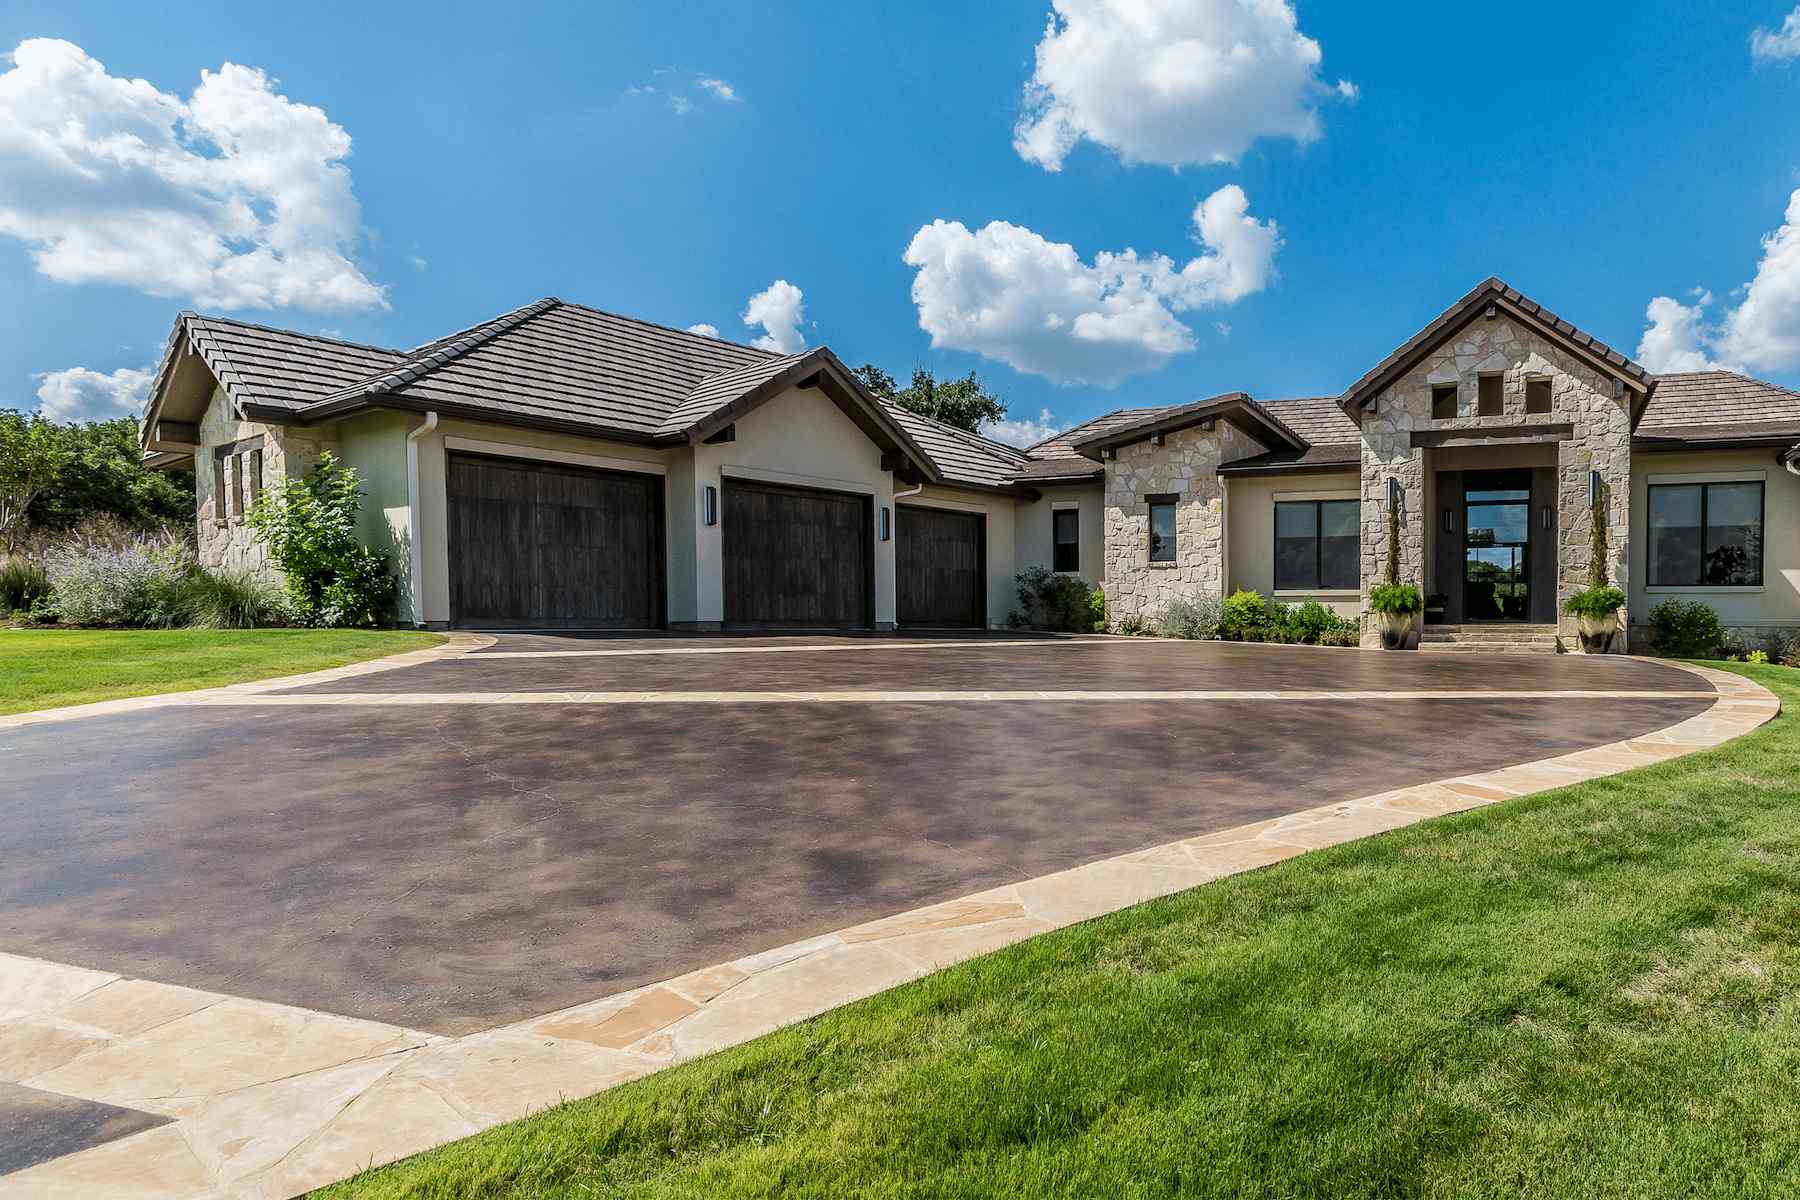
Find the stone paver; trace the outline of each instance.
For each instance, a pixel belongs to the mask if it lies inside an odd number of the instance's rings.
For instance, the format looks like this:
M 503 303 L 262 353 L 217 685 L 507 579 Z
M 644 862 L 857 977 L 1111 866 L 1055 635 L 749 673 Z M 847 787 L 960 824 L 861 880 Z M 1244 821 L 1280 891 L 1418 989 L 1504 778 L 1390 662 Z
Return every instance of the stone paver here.
M 555 1103 L 608 1088 L 688 1058 L 736 1044 L 970 957 L 1073 922 L 1320 848 L 1693 751 L 1751 731 L 1777 714 L 1779 702 L 1762 688 L 1730 673 L 1687 667 L 1716 686 L 1721 697 L 1707 713 L 1631 741 L 1374 794 L 1157 846 L 876 920 L 687 973 L 675 979 L 457 1039 L 0 954 L 0 1051 L 27 1067 L 59 1059 L 23 1082 L 62 1095 L 168 1113 L 175 1122 L 0 1177 L 0 1197 L 247 1197 L 276 1200 Z

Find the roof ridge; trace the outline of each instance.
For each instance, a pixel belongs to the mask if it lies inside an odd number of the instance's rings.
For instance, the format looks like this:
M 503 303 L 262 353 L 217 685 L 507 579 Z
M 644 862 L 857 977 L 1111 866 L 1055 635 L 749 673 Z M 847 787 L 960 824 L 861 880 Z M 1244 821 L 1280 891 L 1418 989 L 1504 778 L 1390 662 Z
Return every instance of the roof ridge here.
M 774 357 L 793 357 L 780 352 L 724 338 L 695 333 L 690 330 L 647 320 L 626 314 L 619 313 L 576 302 L 562 301 L 563 306 L 610 318 L 699 340 Z M 803 347 L 801 353 L 817 347 Z
M 395 355 L 406 355 L 408 351 L 392 347 L 388 347 L 320 334 L 246 321 L 235 318 L 203 314 L 190 310 L 182 310 L 177 317 L 178 323 L 190 320 L 215 321 L 261 331 Z
M 1055 434 L 1050 435 L 1024 448 L 1024 452 L 1029 456 L 1029 452 L 1061 438 L 1066 438 L 1079 431 L 1099 422 L 1124 413 L 1137 413 L 1151 411 L 1169 406 L 1153 406 L 1148 406 L 1116 408 L 1097 415 Z
M 564 303 L 555 297 L 545 297 L 473 327 L 467 334 L 424 355 L 415 357 L 400 365 L 338 390 L 334 397 L 359 392 L 368 394 L 388 391 L 410 383 L 547 311 Z

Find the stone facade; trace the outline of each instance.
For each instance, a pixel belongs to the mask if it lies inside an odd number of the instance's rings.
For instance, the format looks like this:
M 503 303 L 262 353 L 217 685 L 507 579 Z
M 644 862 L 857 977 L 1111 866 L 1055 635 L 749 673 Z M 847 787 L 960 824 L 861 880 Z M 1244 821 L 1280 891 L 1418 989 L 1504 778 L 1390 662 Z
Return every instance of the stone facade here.
M 1109 618 L 1116 624 L 1129 619 L 1152 620 L 1173 600 L 1223 595 L 1225 534 L 1223 489 L 1216 470 L 1221 464 L 1262 452 L 1266 448 L 1228 422 L 1219 421 L 1211 431 L 1198 427 L 1169 434 L 1161 447 L 1147 440 L 1118 448 L 1117 457 L 1106 464 L 1105 505 L 1105 581 Z M 1171 563 L 1149 563 L 1149 507 L 1146 496 L 1176 493 L 1177 559 Z
M 1557 443 L 1558 497 L 1557 532 L 1557 612 L 1570 594 L 1586 586 L 1591 532 L 1589 471 L 1598 470 L 1604 479 L 1609 529 L 1610 579 L 1623 590 L 1627 582 L 1631 454 L 1630 398 L 1616 393 L 1614 379 L 1508 317 L 1479 317 L 1377 396 L 1373 409 L 1362 412 L 1362 579 L 1364 592 L 1381 581 L 1387 553 L 1388 525 L 1386 498 L 1389 478 L 1399 479 L 1405 492 L 1401 528 L 1401 581 L 1426 585 L 1426 515 L 1424 485 L 1430 451 L 1410 445 L 1413 432 L 1539 425 L 1571 425 L 1573 436 Z M 1492 374 L 1503 378 L 1504 414 L 1484 417 L 1476 415 L 1480 376 Z M 1458 416 L 1440 421 L 1432 418 L 1432 388 L 1455 383 L 1459 393 Z M 1526 381 L 1547 379 L 1551 384 L 1551 413 L 1526 414 Z M 1566 632 L 1573 633 L 1572 619 L 1561 617 Z
M 216 389 L 200 424 L 200 448 L 194 459 L 198 557 L 204 566 L 234 572 L 249 572 L 277 582 L 279 574 L 242 516 L 253 500 L 251 479 L 234 471 L 228 484 L 237 494 L 229 505 L 220 476 L 219 447 L 262 436 L 261 480 L 264 491 L 281 486 L 288 478 L 309 472 L 326 450 L 336 448 L 331 430 L 255 423 L 239 419 L 229 399 Z

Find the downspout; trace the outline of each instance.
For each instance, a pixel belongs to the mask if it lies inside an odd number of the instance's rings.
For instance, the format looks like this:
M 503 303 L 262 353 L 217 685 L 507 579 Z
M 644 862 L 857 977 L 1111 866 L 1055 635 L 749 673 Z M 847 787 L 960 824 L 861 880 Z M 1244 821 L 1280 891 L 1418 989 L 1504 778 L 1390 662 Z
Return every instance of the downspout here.
M 424 421 L 406 436 L 407 479 L 409 506 L 409 567 L 412 618 L 415 627 L 424 628 L 426 623 L 423 612 L 423 553 L 421 531 L 421 504 L 419 474 L 419 439 L 435 430 L 440 422 L 436 410 L 426 412 Z

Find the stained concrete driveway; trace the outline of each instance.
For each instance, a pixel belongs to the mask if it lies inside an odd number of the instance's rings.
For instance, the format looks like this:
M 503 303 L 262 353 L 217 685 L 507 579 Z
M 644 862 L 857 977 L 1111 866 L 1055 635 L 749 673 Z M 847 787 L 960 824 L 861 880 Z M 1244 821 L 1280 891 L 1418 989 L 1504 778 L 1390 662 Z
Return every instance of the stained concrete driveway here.
M 1706 710 L 1694 675 L 1634 660 L 1409 655 L 1196 643 L 976 639 L 919 646 L 865 639 L 585 639 L 504 635 L 491 650 L 232 706 L 178 707 L 0 732 L 0 950 L 451 1034 L 482 1029 L 897 911 L 1171 840 L 1389 789 L 1643 735 Z

